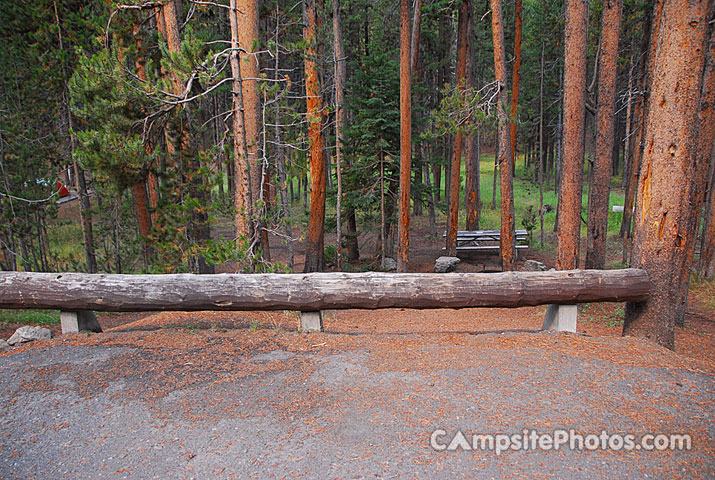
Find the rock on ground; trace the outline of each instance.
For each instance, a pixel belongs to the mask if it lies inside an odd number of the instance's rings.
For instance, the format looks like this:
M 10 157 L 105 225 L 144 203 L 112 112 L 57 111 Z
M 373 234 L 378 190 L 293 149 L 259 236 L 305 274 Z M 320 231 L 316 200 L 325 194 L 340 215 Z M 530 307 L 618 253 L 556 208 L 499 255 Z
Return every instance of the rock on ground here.
M 526 260 L 524 263 L 523 267 L 523 271 L 546 271 L 546 265 L 541 262 L 534 260 Z
M 397 263 L 395 259 L 386 256 L 382 262 L 382 268 L 388 271 L 397 270 Z
M 434 270 L 435 273 L 447 273 L 455 271 L 457 267 L 461 260 L 457 257 L 441 256 L 436 260 Z
M 15 332 L 6 342 L 10 345 L 14 345 L 32 341 L 49 339 L 53 337 L 52 331 L 46 328 L 35 326 L 24 326 L 17 329 Z
M 1 340 L 0 338 L 0 353 L 7 351 L 11 349 L 11 347 L 5 340 Z

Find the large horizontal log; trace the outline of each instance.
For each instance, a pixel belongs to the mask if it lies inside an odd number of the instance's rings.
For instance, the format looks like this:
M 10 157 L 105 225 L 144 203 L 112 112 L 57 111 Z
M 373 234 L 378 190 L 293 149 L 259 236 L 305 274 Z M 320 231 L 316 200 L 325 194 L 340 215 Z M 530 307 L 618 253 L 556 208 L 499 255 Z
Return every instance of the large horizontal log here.
M 513 307 L 545 304 L 570 304 L 605 301 L 641 301 L 647 297 L 651 285 L 644 270 L 625 269 L 621 270 L 575 270 L 569 271 L 442 274 L 337 273 L 287 274 L 233 274 L 199 275 L 188 274 L 144 275 L 0 272 L 0 308 L 39 308 L 44 309 L 113 311 L 272 310 L 291 310 L 308 311 L 351 308 L 370 309 L 397 307 L 418 308 Z

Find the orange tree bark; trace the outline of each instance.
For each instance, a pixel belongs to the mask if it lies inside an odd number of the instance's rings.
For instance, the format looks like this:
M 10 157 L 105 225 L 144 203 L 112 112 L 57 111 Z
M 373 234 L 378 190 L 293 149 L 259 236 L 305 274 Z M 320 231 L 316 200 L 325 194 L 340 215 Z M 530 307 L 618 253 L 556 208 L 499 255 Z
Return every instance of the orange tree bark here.
M 478 134 L 475 139 L 474 133 L 464 137 L 465 175 L 465 205 L 466 215 L 465 226 L 466 230 L 475 230 L 479 228 L 479 200 L 480 196 L 479 191 L 479 156 Z M 474 11 L 470 4 L 468 11 L 467 28 L 467 55 L 465 84 L 466 88 L 472 88 L 474 81 Z
M 516 0 L 515 5 L 515 29 L 514 52 L 514 60 L 512 80 L 511 110 L 510 115 L 510 141 L 512 168 L 515 168 L 516 152 L 517 111 L 518 107 L 521 55 L 522 33 L 522 0 Z
M 643 150 L 641 146 L 645 121 L 646 101 L 647 97 L 646 86 L 648 82 L 650 57 L 649 48 L 652 32 L 653 8 L 647 8 L 644 16 L 643 33 L 640 50 L 640 63 L 638 67 L 638 87 L 639 95 L 633 113 L 634 129 L 630 141 L 630 148 L 631 156 L 628 162 L 628 172 L 623 174 L 627 176 L 624 204 L 624 212 L 620 232 L 623 242 L 623 264 L 627 264 L 628 254 L 628 241 L 631 237 L 631 226 L 635 197 Z
M 607 229 L 611 169 L 614 140 L 614 121 L 616 84 L 618 53 L 618 42 L 621 12 L 621 0 L 605 0 L 603 8 L 599 78 L 599 84 L 596 123 L 597 130 L 595 163 L 593 167 L 591 188 L 589 194 L 589 204 L 587 234 L 586 268 L 603 269 L 605 265 L 606 255 Z
M 239 46 L 248 53 L 240 53 L 240 68 L 242 76 L 242 87 L 244 110 L 245 148 L 249 173 L 249 184 L 252 208 L 251 214 L 257 218 L 261 215 L 257 208 L 263 196 L 261 189 L 262 174 L 261 155 L 259 148 L 259 143 L 261 110 L 258 86 L 259 68 L 258 57 L 255 53 L 258 47 L 259 30 L 258 21 L 258 2 L 254 0 L 237 0 L 237 21 Z M 263 237 L 260 223 L 253 217 L 251 223 L 254 230 L 252 234 L 258 242 L 262 243 Z
M 450 178 L 448 224 L 448 230 L 446 240 L 446 256 L 456 256 L 456 247 L 458 227 L 459 194 L 460 186 L 460 167 L 463 143 L 463 136 L 460 130 L 454 136 L 454 143 L 452 160 L 450 172 Z M 458 88 L 463 89 L 465 85 L 467 48 L 467 37 L 469 13 L 471 9 L 471 0 L 462 0 L 459 7 L 458 24 L 457 51 L 457 84 Z
M 409 8 L 408 0 L 401 0 L 400 5 L 400 180 L 399 187 L 400 191 L 399 218 L 399 235 L 397 265 L 397 272 L 408 272 L 409 262 L 410 190 L 411 168 L 411 118 L 410 37 Z
M 148 266 L 152 249 L 148 242 L 151 234 L 152 223 L 148 208 L 149 199 L 148 198 L 146 184 L 144 181 L 138 181 L 133 184 L 131 188 L 135 209 L 136 216 L 140 234 L 142 238 L 142 249 L 145 265 Z
M 659 22 L 653 25 L 654 39 L 650 93 L 644 136 L 643 162 L 638 188 L 639 201 L 636 212 L 632 263 L 648 272 L 653 287 L 649 298 L 643 302 L 627 304 L 623 334 L 644 337 L 670 349 L 674 348 L 674 324 L 684 304 L 683 288 L 687 289 L 695 233 L 702 206 L 704 186 L 710 151 L 702 151 L 703 141 L 713 142 L 712 85 L 713 77 L 706 67 L 706 54 L 712 34 L 713 2 L 693 2 L 686 0 L 671 0 L 662 3 L 662 11 L 655 17 Z
M 326 191 L 325 160 L 323 125 L 323 102 L 320 81 L 316 62 L 318 21 L 315 0 L 304 0 L 304 38 L 307 43 L 304 60 L 309 150 L 310 185 L 310 211 L 304 272 L 314 272 L 322 270 L 324 266 L 324 257 L 323 253 Z
M 710 1 L 706 17 L 707 24 L 703 49 L 705 55 L 696 120 L 697 132 L 694 143 L 693 161 L 695 165 L 690 176 L 691 186 L 687 196 L 689 209 L 685 221 L 685 229 L 688 234 L 685 238 L 685 255 L 681 257 L 680 272 L 680 288 L 676 316 L 676 325 L 684 326 L 690 276 L 700 218 L 702 217 L 702 209 L 706 198 L 709 168 L 715 143 L 715 66 L 712 61 L 715 57 L 715 38 L 713 34 L 715 27 L 715 2 Z
M 498 84 L 497 110 L 498 126 L 498 155 L 497 160 L 500 171 L 501 213 L 501 224 L 500 251 L 503 270 L 516 270 L 515 226 L 513 190 L 513 174 L 512 165 L 509 153 L 509 123 L 507 114 L 504 94 L 506 83 L 506 60 L 502 19 L 501 0 L 491 0 L 492 16 L 492 31 L 494 50 L 495 77 Z
M 131 188 L 139 231 L 142 237 L 142 247 L 145 266 L 149 266 L 150 258 L 153 250 L 149 242 L 153 222 L 157 220 L 156 213 L 156 209 L 158 201 L 158 194 L 155 175 L 148 171 L 146 173 L 146 179 L 139 179 L 133 184 Z M 134 26 L 134 35 L 136 39 L 136 46 L 138 53 L 135 60 L 135 64 L 137 75 L 143 82 L 147 80 L 144 62 L 145 60 L 139 35 L 139 24 Z M 144 144 L 145 151 L 149 157 L 153 153 L 153 148 L 149 139 L 145 139 Z M 153 211 L 151 215 L 149 211 L 150 206 Z
M 179 0 L 168 1 L 162 8 L 163 32 L 164 32 L 168 50 L 175 53 L 180 51 L 180 40 L 177 15 L 177 3 Z M 182 94 L 183 86 L 178 78 L 175 74 L 171 74 L 171 79 L 175 94 Z
M 156 9 L 156 24 L 160 37 L 164 39 L 167 43 L 167 48 L 169 48 L 170 42 L 167 32 L 165 16 L 168 14 L 175 16 L 175 9 L 173 3 L 169 2 Z M 175 165 L 174 153 L 175 155 L 175 147 L 171 137 L 170 127 L 168 121 L 164 128 L 164 137 L 166 145 L 166 149 L 168 154 L 166 158 L 167 164 L 173 168 Z M 174 91 L 180 90 L 180 85 L 177 84 L 175 76 L 166 72 L 165 68 L 160 65 L 160 72 L 162 77 L 166 79 L 168 77 Z M 172 39 L 170 43 L 174 45 L 174 48 L 178 48 L 178 39 L 173 36 L 174 32 L 172 28 Z
M 563 270 L 578 268 L 582 194 L 582 176 L 583 170 L 587 48 L 588 0 L 566 0 L 564 97 L 563 152 L 561 178 L 559 190 L 558 217 L 558 237 L 557 268 Z
M 233 80 L 232 85 L 233 110 L 232 115 L 232 126 L 234 138 L 234 187 L 235 227 L 236 241 L 247 240 L 251 237 L 250 219 L 251 215 L 251 204 L 249 184 L 244 116 L 244 109 L 241 66 L 239 58 L 239 41 L 236 0 L 230 0 L 229 16 L 231 32 L 231 51 L 230 62 Z

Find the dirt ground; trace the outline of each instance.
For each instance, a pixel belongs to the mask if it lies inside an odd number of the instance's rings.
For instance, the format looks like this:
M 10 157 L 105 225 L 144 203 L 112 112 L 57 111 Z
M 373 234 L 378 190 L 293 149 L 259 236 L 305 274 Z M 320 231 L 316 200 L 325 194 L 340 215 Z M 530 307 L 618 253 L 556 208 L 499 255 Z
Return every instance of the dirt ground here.
M 692 294 L 685 326 L 676 330 L 676 349 L 672 352 L 640 339 L 622 337 L 618 318 L 619 304 L 592 304 L 581 309 L 577 335 L 539 331 L 546 307 L 507 309 L 326 311 L 324 333 L 300 334 L 295 312 L 177 312 L 99 315 L 105 333 L 66 335 L 27 345 L 0 356 L 0 478 L 9 478 L 559 478 L 713 478 L 715 474 L 715 317 L 702 293 Z M 454 434 L 518 434 L 526 429 L 548 434 L 556 429 L 572 429 L 581 434 L 691 434 L 693 447 L 688 451 L 628 451 L 571 449 L 494 451 L 439 451 L 429 445 L 433 432 L 443 429 L 446 444 Z M 430 271 L 442 243 L 417 232 L 412 253 L 412 271 Z M 549 256 L 526 253 L 522 258 L 537 258 L 551 267 Z M 459 271 L 476 271 L 484 266 L 462 263 Z

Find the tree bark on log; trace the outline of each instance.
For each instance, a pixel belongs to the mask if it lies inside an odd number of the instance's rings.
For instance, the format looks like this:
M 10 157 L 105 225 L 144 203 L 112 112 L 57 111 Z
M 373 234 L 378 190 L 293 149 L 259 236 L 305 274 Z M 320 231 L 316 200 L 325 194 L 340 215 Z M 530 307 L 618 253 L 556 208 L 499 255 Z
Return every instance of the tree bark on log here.
M 50 308 L 63 310 L 128 311 L 261 310 L 290 310 L 311 311 L 325 309 L 516 307 L 546 304 L 572 304 L 602 301 L 644 301 L 648 296 L 650 284 L 646 271 L 634 269 L 616 270 L 573 270 L 569 271 L 444 274 L 334 273 L 288 274 L 229 274 L 199 275 L 189 274 L 143 275 L 7 272 L 0 275 L 0 308 Z

